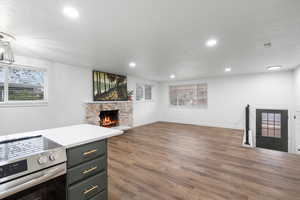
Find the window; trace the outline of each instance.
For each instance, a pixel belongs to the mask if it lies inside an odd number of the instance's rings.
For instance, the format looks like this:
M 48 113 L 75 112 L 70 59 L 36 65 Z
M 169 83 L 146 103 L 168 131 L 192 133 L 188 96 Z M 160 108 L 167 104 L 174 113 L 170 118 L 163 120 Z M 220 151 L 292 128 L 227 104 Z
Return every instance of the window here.
M 152 100 L 152 86 L 150 85 L 145 85 L 145 100 Z
M 146 84 L 136 84 L 136 101 L 148 100 L 146 101 L 152 100 L 152 87 L 153 89 L 152 85 Z
M 1 66 L 0 68 L 0 102 L 3 102 L 4 100 L 4 70 Z
M 46 89 L 45 85 L 46 81 L 46 69 L 40 69 L 31 67 L 27 67 L 12 65 L 0 67 L 0 101 L 5 103 L 32 102 L 42 102 L 46 101 Z
M 207 104 L 207 85 L 206 83 L 204 84 L 193 84 L 183 85 L 169 86 L 169 91 L 170 105 L 179 106 L 206 106 Z
M 144 90 L 142 85 L 138 84 L 136 84 L 136 100 L 139 101 L 144 99 Z

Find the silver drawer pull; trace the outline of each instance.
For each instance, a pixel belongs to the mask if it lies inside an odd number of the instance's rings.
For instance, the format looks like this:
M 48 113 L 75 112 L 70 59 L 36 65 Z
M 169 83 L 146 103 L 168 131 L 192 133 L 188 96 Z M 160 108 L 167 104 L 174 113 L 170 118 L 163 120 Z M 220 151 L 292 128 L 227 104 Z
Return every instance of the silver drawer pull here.
M 97 169 L 99 167 L 96 166 L 94 167 L 83 171 L 82 174 L 86 174 L 91 172 Z
M 94 149 L 83 153 L 84 156 L 86 156 L 94 153 L 98 151 L 98 149 Z
M 98 185 L 94 185 L 96 186 L 92 186 L 90 189 L 86 189 L 84 192 L 85 195 L 93 191 L 98 188 Z

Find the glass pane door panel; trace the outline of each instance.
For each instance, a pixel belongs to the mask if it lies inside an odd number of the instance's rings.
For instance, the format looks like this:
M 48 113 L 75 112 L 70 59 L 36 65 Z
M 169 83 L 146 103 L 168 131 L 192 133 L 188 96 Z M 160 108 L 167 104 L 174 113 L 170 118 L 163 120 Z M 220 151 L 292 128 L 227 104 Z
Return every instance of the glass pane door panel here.
M 268 112 L 263 112 L 261 118 L 262 121 L 261 122 L 262 136 L 266 137 L 270 137 L 281 138 L 281 115 L 280 113 Z

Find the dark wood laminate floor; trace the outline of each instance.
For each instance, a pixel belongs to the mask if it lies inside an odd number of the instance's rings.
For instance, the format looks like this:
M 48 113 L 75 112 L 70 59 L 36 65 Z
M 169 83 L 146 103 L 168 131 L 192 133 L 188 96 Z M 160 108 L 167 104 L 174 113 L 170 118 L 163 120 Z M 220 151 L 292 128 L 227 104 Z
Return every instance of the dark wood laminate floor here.
M 108 147 L 109 155 L 109 200 L 203 200 L 284 200 L 300 200 L 300 156 L 269 150 L 244 148 L 240 146 L 242 135 L 240 131 L 234 130 L 168 123 L 156 123 L 134 129 L 121 136 L 109 139 Z

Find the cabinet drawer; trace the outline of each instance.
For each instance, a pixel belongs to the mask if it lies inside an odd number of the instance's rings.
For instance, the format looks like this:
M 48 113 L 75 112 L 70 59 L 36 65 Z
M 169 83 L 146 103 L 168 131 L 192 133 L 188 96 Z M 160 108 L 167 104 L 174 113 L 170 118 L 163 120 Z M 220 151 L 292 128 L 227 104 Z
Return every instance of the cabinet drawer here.
M 81 146 L 73 148 L 67 150 L 67 154 L 68 158 L 67 164 L 68 168 L 82 163 L 88 161 L 105 154 L 106 152 L 106 140 L 101 140 L 103 141 L 99 141 L 91 143 Z
M 69 185 L 86 178 L 96 174 L 106 169 L 106 156 L 102 156 L 102 157 L 96 159 L 82 164 L 73 168 L 69 169 L 67 173 L 68 183 Z
M 87 179 L 72 186 L 68 188 L 68 200 L 87 200 L 99 193 L 105 189 L 107 184 L 107 179 L 106 174 L 107 173 L 103 172 L 99 174 L 98 174 Z
M 107 200 L 107 195 L 106 191 L 104 191 L 100 193 L 88 200 Z

